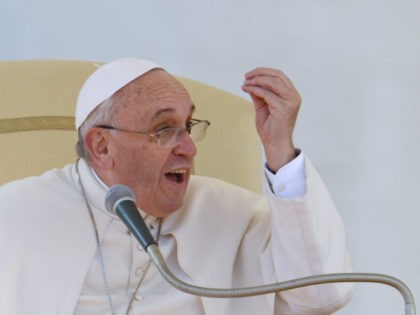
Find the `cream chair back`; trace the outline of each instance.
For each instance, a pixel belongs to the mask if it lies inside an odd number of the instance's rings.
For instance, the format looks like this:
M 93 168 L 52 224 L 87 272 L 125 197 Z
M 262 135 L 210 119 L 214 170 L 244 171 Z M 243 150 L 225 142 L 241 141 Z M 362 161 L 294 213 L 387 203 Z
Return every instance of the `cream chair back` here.
M 74 112 L 78 93 L 84 81 L 101 63 L 83 61 L 51 60 L 30 60 L 26 61 L 10 61 L 0 62 L 0 140 L 2 168 L 0 175 L 0 184 L 16 179 L 38 174 L 55 167 L 61 167 L 68 163 L 73 163 L 76 158 L 74 147 L 77 139 L 74 123 Z M 201 119 L 207 119 L 212 122 L 205 139 L 197 144 L 198 152 L 194 167 L 196 174 L 215 177 L 257 192 L 261 192 L 262 165 L 261 149 L 255 129 L 253 108 L 251 103 L 239 97 L 203 83 L 185 78 L 178 78 L 187 88 L 197 108 L 195 116 Z

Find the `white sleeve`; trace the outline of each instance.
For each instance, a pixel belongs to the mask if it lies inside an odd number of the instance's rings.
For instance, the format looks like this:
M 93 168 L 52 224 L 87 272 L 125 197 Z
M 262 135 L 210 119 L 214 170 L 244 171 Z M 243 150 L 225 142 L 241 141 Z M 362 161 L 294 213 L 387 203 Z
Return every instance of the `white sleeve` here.
M 305 160 L 306 176 L 306 191 L 303 196 L 295 198 L 277 198 L 267 186 L 265 190 L 271 210 L 271 232 L 266 240 L 266 246 L 262 252 L 261 261 L 264 280 L 270 282 L 274 274 L 278 281 L 282 281 L 319 274 L 347 272 L 351 271 L 350 262 L 343 224 L 325 186 L 317 173 L 308 160 Z M 312 286 L 281 292 L 276 295 L 274 302 L 274 314 L 329 314 L 346 304 L 351 297 L 353 285 L 348 283 L 331 284 Z
M 281 168 L 274 174 L 265 166 L 264 170 L 265 172 L 266 179 L 271 190 L 277 197 L 284 198 L 290 198 L 299 197 L 303 196 L 306 192 L 306 179 L 305 162 L 304 155 L 301 151 L 297 151 L 297 157 Z

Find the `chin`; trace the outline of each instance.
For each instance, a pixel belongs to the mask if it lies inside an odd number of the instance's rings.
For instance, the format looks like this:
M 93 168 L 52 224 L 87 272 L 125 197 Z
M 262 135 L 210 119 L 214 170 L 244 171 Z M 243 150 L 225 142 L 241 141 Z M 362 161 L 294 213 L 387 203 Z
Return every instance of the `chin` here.
M 164 217 L 168 216 L 173 213 L 179 210 L 183 205 L 183 199 L 182 201 L 176 202 L 170 203 L 172 204 L 163 205 L 157 209 L 158 217 Z

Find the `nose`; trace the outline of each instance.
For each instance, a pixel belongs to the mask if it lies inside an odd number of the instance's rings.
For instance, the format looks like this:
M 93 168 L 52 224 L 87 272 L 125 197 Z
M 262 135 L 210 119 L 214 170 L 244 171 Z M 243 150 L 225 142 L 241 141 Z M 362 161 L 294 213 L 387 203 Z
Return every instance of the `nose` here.
M 179 143 L 175 148 L 174 146 L 173 152 L 178 155 L 184 155 L 188 156 L 193 157 L 196 155 L 197 151 L 196 145 L 190 135 L 186 132 L 185 132 L 182 137 L 181 141 Z

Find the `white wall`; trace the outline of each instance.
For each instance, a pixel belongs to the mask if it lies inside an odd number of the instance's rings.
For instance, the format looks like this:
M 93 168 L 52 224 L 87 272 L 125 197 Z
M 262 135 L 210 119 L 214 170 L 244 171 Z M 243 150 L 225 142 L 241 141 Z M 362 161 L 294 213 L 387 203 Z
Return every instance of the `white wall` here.
M 27 1 L 19 0 L 9 1 L 3 0 L 0 4 L 0 60 L 27 59 L 78 59 L 107 61 L 121 57 L 142 57 L 154 60 L 176 74 L 195 78 L 244 96 L 240 89 L 243 73 L 253 67 L 262 65 L 282 68 L 294 81 L 304 100 L 295 136 L 296 144 L 310 156 L 328 185 L 346 223 L 355 271 L 376 272 L 394 275 L 407 283 L 420 304 L 420 248 L 418 244 L 420 219 L 420 166 L 419 121 L 420 77 L 419 48 L 420 4 L 419 0 L 321 1 L 287 0 L 283 1 L 215 0 L 205 2 L 195 1 L 133 0 L 113 1 L 75 0 L 66 2 L 49 0 Z M 394 289 L 378 285 L 358 284 L 353 301 L 338 314 L 403 314 L 403 300 Z

